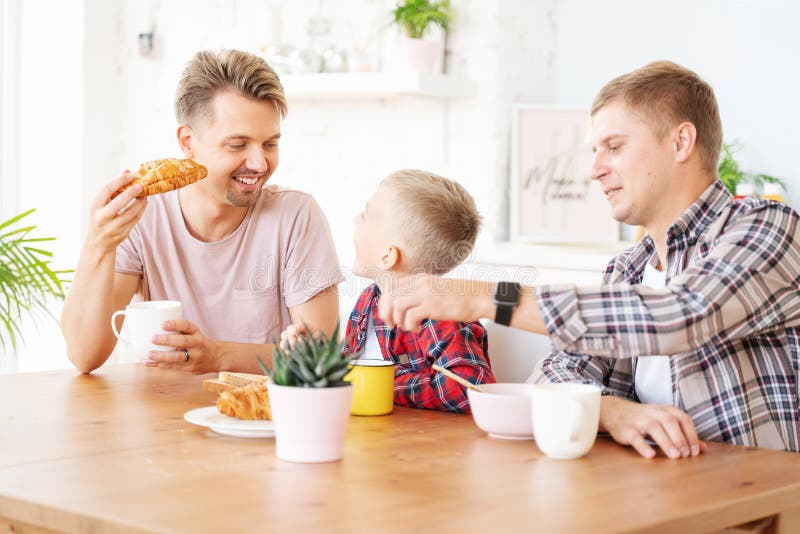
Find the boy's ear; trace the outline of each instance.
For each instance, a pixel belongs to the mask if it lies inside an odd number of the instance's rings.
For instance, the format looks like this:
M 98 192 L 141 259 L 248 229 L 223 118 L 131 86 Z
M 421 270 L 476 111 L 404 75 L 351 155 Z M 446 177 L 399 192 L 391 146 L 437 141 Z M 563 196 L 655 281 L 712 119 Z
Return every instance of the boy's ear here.
M 193 157 L 192 143 L 193 141 L 193 129 L 188 125 L 184 124 L 180 124 L 177 129 L 177 138 L 182 151 L 185 157 L 189 158 Z
M 395 246 L 390 246 L 385 251 L 380 260 L 380 264 L 379 266 L 381 270 L 390 270 L 394 268 L 399 264 L 401 255 L 400 250 Z

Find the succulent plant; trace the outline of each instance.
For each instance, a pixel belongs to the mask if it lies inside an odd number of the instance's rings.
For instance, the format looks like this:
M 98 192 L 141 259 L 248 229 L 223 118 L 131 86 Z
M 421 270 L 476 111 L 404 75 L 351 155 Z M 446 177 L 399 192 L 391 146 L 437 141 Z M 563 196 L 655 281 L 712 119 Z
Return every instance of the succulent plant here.
M 273 368 L 269 369 L 259 356 L 258 361 L 264 373 L 271 378 L 275 384 L 287 386 L 317 388 L 345 386 L 350 383 L 343 380 L 344 376 L 350 371 L 349 364 L 360 356 L 358 354 L 350 355 L 342 355 L 345 342 L 338 339 L 339 327 L 338 323 L 330 338 L 323 333 L 299 337 L 292 347 L 283 348 L 276 343 L 273 350 Z

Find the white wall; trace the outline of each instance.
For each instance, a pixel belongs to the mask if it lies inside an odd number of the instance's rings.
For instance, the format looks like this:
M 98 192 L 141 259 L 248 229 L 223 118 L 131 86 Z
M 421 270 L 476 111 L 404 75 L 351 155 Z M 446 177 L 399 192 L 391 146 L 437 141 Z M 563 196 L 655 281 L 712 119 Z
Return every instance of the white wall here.
M 439 100 L 420 98 L 403 98 L 375 100 L 297 100 L 289 93 L 289 114 L 282 126 L 281 162 L 271 182 L 313 193 L 328 217 L 343 267 L 352 265 L 352 221 L 384 175 L 404 167 L 422 168 L 457 179 L 473 193 L 486 220 L 484 241 L 507 238 L 508 147 L 511 103 L 520 100 L 549 100 L 553 99 L 554 1 L 486 0 L 458 3 L 458 19 L 449 38 L 448 72 L 479 81 L 478 96 L 463 100 Z M 127 165 L 177 152 L 172 107 L 174 89 L 185 62 L 201 48 L 237 47 L 256 52 L 273 42 L 308 46 L 306 28 L 312 15 L 331 18 L 331 41 L 346 47 L 366 42 L 380 50 L 382 43 L 374 28 L 385 28 L 389 17 L 383 3 L 370 0 L 273 2 L 228 2 L 218 1 L 161 3 L 155 12 L 136 0 L 123 3 L 122 30 L 121 84 L 125 105 L 121 111 L 122 150 L 119 159 Z M 155 24 L 158 43 L 153 57 L 139 57 L 133 36 Z M 348 308 L 364 281 L 351 280 L 341 306 Z M 142 91 L 143 80 L 152 82 Z
M 556 99 L 559 104 L 589 107 L 595 93 L 611 78 L 654 60 L 669 59 L 693 69 L 712 85 L 718 98 L 726 141 L 738 139 L 744 147 L 738 155 L 744 169 L 782 177 L 790 186 L 788 200 L 797 208 L 800 192 L 800 163 L 796 156 L 800 140 L 797 127 L 800 122 L 800 71 L 797 67 L 797 54 L 800 49 L 800 33 L 796 27 L 800 16 L 800 4 L 794 0 L 675 0 L 668 2 L 633 0 L 606 0 L 598 3 L 581 0 L 558 0 L 557 7 Z
M 464 3 L 458 7 L 458 20 L 449 39 L 448 71 L 479 81 L 479 95 L 476 99 L 445 101 L 423 99 L 298 101 L 289 94 L 289 114 L 283 126 L 280 166 L 272 182 L 313 192 L 329 217 L 343 264 L 350 265 L 352 257 L 351 220 L 382 177 L 402 167 L 419 167 L 450 176 L 464 183 L 476 197 L 485 216 L 490 240 L 507 236 L 506 200 L 510 103 L 520 99 L 548 100 L 553 98 L 552 55 L 554 42 L 551 15 L 553 1 L 494 0 Z M 122 94 L 126 103 L 122 110 L 121 130 L 123 142 L 121 158 L 127 165 L 176 151 L 172 99 L 181 68 L 196 50 L 206 48 L 238 47 L 255 52 L 271 43 L 282 42 L 304 47 L 308 42 L 306 31 L 309 16 L 322 15 L 332 20 L 332 41 L 348 46 L 366 39 L 368 28 L 385 27 L 388 15 L 382 2 L 355 0 L 334 3 L 309 1 L 279 2 L 176 1 L 159 4 L 158 11 L 148 11 L 148 4 L 130 0 L 123 4 L 121 75 Z M 156 28 L 157 48 L 154 58 L 139 57 L 133 36 L 154 24 Z M 379 37 L 372 46 L 381 47 Z M 151 82 L 142 90 L 142 81 Z

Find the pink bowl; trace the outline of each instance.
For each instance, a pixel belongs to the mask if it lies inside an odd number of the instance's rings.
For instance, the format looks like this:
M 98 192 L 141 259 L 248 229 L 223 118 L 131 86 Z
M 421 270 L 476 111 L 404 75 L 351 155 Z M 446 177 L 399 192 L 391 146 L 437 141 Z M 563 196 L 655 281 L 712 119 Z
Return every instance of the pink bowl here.
M 471 406 L 473 418 L 477 426 L 488 433 L 492 437 L 503 439 L 533 439 L 531 401 L 532 385 L 521 383 L 497 383 L 493 384 L 483 384 L 479 386 L 484 392 L 467 389 L 467 395 Z

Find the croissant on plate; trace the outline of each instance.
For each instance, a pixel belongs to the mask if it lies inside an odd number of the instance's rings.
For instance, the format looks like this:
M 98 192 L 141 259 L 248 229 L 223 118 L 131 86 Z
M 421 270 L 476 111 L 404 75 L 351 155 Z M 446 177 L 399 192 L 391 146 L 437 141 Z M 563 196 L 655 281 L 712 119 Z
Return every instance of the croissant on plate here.
M 243 386 L 220 393 L 219 397 L 216 404 L 219 412 L 228 416 L 248 420 L 256 420 L 271 419 L 271 413 L 266 382 L 254 382 Z
M 171 158 L 150 161 L 143 163 L 138 171 L 133 174 L 133 180 L 121 188 L 112 195 L 112 200 L 128 188 L 138 183 L 142 185 L 143 190 L 140 196 L 147 196 L 162 193 L 183 187 L 206 177 L 207 173 L 207 168 L 190 159 L 180 159 Z

